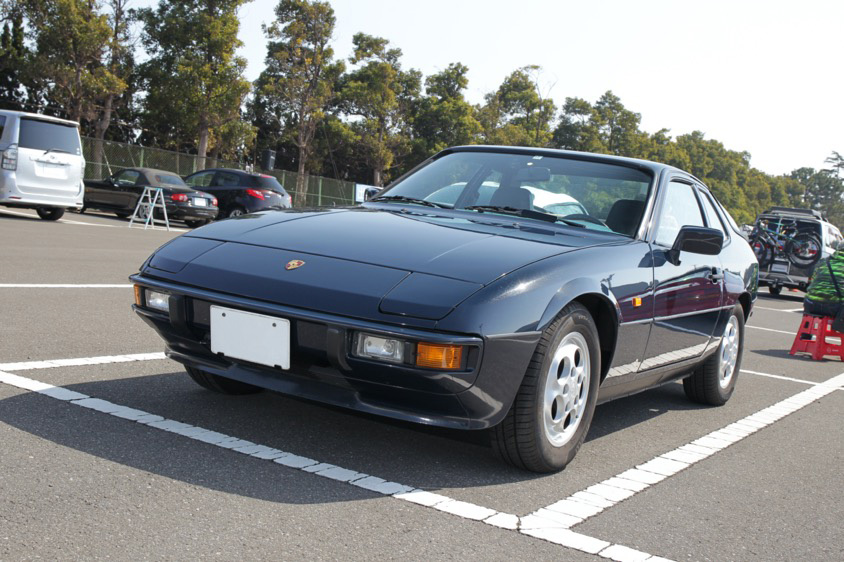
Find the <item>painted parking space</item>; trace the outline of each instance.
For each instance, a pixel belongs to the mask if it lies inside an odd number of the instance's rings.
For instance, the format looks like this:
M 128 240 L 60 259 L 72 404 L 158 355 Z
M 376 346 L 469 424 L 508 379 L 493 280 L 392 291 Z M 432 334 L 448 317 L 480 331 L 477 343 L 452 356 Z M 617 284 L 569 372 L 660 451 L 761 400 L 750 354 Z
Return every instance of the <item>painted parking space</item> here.
M 590 435 L 573 464 L 557 475 L 533 475 L 504 466 L 492 454 L 482 434 L 434 430 L 351 413 L 269 393 L 238 397 L 217 396 L 196 386 L 177 363 L 161 358 L 161 342 L 128 310 L 133 298 L 124 273 L 145 259 L 152 237 L 97 239 L 86 229 L 55 225 L 71 234 L 55 243 L 67 264 L 77 260 L 86 266 L 56 271 L 41 262 L 52 255 L 49 247 L 31 242 L 32 255 L 14 254 L 15 268 L 0 270 L 0 315 L 9 322 L 0 322 L 0 371 L 89 396 L 94 402 L 76 404 L 0 383 L 0 446 L 15 452 L 0 459 L 0 479 L 20 510 L 0 505 L 6 533 L 0 533 L 0 558 L 48 557 L 58 543 L 84 557 L 98 551 L 125 557 L 151 536 L 171 545 L 152 548 L 163 557 L 237 552 L 241 532 L 256 559 L 282 550 L 293 557 L 311 548 L 315 558 L 364 557 L 443 558 L 459 553 L 496 559 L 520 557 L 587 559 L 644 559 L 650 556 L 679 559 L 771 559 L 776 548 L 796 556 L 825 559 L 839 537 L 825 523 L 841 513 L 832 478 L 844 433 L 829 420 L 840 413 L 842 390 L 832 391 L 693 463 L 695 450 L 673 451 L 811 389 L 844 371 L 838 359 L 816 362 L 787 355 L 791 340 L 783 323 L 799 321 L 799 299 L 759 299 L 760 308 L 750 320 L 747 335 L 744 366 L 735 396 L 724 408 L 704 408 L 688 403 L 679 384 L 672 384 L 599 407 Z M 600 505 L 636 485 L 635 472 L 616 481 L 609 480 L 631 470 L 665 471 L 666 462 L 638 468 L 667 453 L 689 466 L 608 507 Z M 214 444 L 143 424 L 104 411 L 98 400 L 201 429 L 194 435 L 223 440 Z M 421 505 L 331 477 L 377 486 L 392 482 L 434 495 L 434 505 Z M 248 441 L 280 457 L 262 459 L 218 446 L 227 439 Z M 781 539 L 783 528 L 798 528 L 810 514 L 817 519 L 806 536 L 791 533 L 789 550 Z M 277 458 L 308 459 L 314 463 L 297 468 L 274 462 Z M 99 527 L 121 537 L 117 544 L 92 530 Z M 30 233 L 43 243 L 52 239 L 44 233 Z M 179 532 L 191 538 L 184 543 L 172 540 Z

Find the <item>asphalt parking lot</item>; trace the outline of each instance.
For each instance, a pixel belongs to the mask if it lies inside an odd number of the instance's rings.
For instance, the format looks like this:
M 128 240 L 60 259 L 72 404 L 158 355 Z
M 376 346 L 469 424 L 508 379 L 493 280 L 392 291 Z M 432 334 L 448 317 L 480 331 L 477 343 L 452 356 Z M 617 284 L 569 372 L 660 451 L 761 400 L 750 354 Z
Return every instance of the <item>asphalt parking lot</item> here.
M 495 458 L 483 434 L 433 430 L 325 407 L 271 393 L 235 397 L 212 394 L 193 383 L 178 364 L 163 358 L 161 340 L 129 310 L 134 296 L 127 279 L 155 248 L 183 231 L 128 229 L 128 222 L 103 214 L 68 214 L 56 224 L 40 220 L 33 212 L 0 210 L 0 450 L 0 560 L 57 559 L 307 559 L 672 560 L 843 560 L 844 556 L 844 489 L 840 484 L 844 459 L 844 363 L 835 358 L 817 362 L 787 354 L 800 320 L 802 294 L 790 293 L 775 299 L 762 292 L 747 327 L 743 365 L 736 392 L 724 408 L 701 407 L 687 401 L 679 383 L 599 406 L 587 440 L 573 463 L 559 474 L 539 476 L 508 467 Z

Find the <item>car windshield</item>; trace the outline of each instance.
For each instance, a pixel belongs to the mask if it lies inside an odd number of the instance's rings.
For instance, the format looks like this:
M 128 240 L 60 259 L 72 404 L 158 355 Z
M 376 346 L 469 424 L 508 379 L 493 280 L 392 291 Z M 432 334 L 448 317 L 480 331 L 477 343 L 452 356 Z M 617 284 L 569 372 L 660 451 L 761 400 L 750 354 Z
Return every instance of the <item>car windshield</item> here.
M 80 137 L 76 126 L 63 124 L 49 121 L 27 118 L 22 118 L 20 122 L 19 143 L 20 148 L 67 153 L 75 155 L 81 155 Z
M 386 202 L 392 200 L 405 204 L 418 200 L 422 204 L 478 212 L 515 214 L 522 211 L 528 219 L 538 215 L 529 211 L 539 211 L 568 224 L 634 237 L 642 216 L 652 179 L 648 172 L 627 166 L 543 155 L 482 152 L 456 152 L 435 160 L 378 195 L 374 200 Z

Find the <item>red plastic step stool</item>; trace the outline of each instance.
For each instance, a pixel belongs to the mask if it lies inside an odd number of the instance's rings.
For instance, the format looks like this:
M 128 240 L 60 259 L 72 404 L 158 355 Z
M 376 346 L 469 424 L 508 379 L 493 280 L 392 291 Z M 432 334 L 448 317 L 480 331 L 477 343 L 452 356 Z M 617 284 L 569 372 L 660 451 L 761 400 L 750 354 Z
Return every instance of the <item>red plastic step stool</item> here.
M 791 356 L 799 352 L 810 353 L 813 360 L 821 360 L 824 356 L 831 355 L 838 356 L 844 362 L 844 335 L 831 329 L 833 318 L 829 317 L 804 314 L 790 351 Z M 839 344 L 828 342 L 827 337 L 838 338 Z

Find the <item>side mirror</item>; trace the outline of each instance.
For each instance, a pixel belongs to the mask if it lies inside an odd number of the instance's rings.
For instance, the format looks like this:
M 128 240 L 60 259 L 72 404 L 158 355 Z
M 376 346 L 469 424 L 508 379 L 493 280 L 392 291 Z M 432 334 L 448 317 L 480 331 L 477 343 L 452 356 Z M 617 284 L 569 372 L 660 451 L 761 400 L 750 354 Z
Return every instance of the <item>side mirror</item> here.
M 364 201 L 368 201 L 369 200 L 376 195 L 381 191 L 381 189 L 373 187 L 371 187 L 364 190 Z
M 718 255 L 723 247 L 724 237 L 723 233 L 716 229 L 692 226 L 683 226 L 679 232 L 673 246 L 667 254 L 668 261 L 675 265 L 680 265 L 679 255 L 682 251 L 706 255 Z

